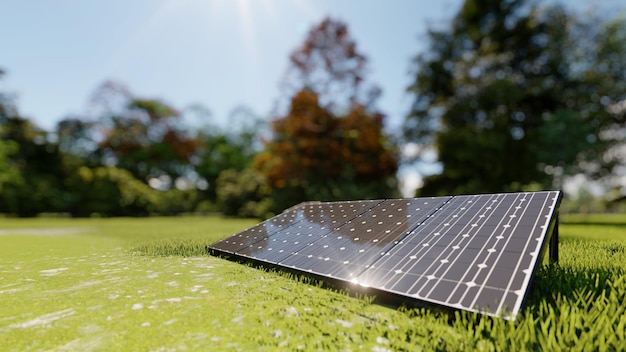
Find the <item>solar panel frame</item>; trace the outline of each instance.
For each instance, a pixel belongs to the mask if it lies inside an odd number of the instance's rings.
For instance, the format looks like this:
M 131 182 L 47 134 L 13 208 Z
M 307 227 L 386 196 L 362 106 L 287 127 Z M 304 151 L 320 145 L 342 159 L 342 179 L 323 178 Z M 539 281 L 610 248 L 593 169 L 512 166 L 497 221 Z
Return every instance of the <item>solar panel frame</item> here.
M 562 195 L 560 191 L 509 193 L 364 201 L 316 203 L 305 203 L 221 241 L 207 247 L 212 255 L 231 256 L 306 274 L 401 300 L 422 304 L 472 311 L 514 320 L 524 303 L 534 274 L 550 242 L 550 259 L 557 259 L 558 231 L 558 209 Z

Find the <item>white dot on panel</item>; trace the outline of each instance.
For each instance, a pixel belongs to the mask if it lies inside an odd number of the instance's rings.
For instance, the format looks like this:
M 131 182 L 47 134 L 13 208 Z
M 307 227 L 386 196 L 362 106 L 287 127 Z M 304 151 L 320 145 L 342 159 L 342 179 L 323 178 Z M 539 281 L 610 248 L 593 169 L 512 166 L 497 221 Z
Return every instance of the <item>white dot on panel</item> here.
M 464 234 L 461 236 L 465 238 L 471 236 L 468 234 Z
M 380 225 L 384 223 L 381 221 L 378 222 L 379 226 Z
M 426 277 L 429 281 L 430 280 L 436 279 L 436 276 L 435 276 L 431 274 L 432 275 L 430 275 Z
M 310 255 L 307 256 L 307 258 L 311 258 L 314 256 L 310 254 Z
M 401 274 L 402 272 L 402 270 L 398 269 L 399 270 L 395 270 L 396 275 L 397 274 Z
M 373 239 L 375 240 L 371 241 L 375 243 L 379 241 L 378 239 Z
M 497 202 L 497 200 L 492 200 L 492 202 Z
M 521 206 L 517 206 L 517 207 L 514 208 L 516 209 L 521 209 Z
M 453 250 L 457 250 L 461 248 L 457 245 L 456 245 L 452 247 Z
M 479 225 L 475 223 L 476 224 L 471 224 L 471 227 L 475 227 Z
M 444 264 L 450 262 L 446 259 L 442 259 L 440 262 Z
M 473 287 L 476 286 L 476 282 L 475 284 L 472 280 L 471 282 L 464 283 L 469 287 Z
M 436 236 L 441 235 L 439 234 L 441 233 L 437 232 L 432 235 Z
M 366 232 L 372 232 L 372 229 L 367 229 Z
M 345 247 L 340 247 L 341 252 L 342 251 L 345 250 Z
M 348 231 L 355 231 L 355 228 L 352 228 Z
M 488 210 L 492 209 L 492 207 L 486 207 L 487 211 Z
M 483 263 L 479 264 L 476 266 L 481 269 L 483 269 L 487 267 L 487 265 Z
M 502 226 L 505 228 L 508 228 L 512 226 L 507 224 Z
M 496 249 L 495 248 L 491 248 L 486 251 L 490 253 L 496 252 Z
M 324 260 L 324 261 L 328 261 L 330 258 L 329 257 L 325 257 Z
M 518 217 L 514 214 L 509 216 L 511 217 L 512 218 Z
M 344 261 L 343 264 L 347 264 L 350 262 L 348 261 Z
M 429 245 L 428 243 L 425 243 L 421 246 L 426 247 L 430 246 Z
M 449 223 L 445 223 L 444 226 L 445 227 L 449 226 L 450 224 Z
M 461 208 L 459 209 L 461 210 L 465 210 L 467 208 L 463 207 Z
M 357 237 L 353 239 L 356 241 L 361 240 L 359 239 L 361 238 Z
M 364 249 L 360 249 L 359 252 L 359 253 L 363 253 L 365 250 Z
M 495 237 L 497 238 L 495 239 L 498 239 L 499 240 L 504 238 L 504 236 L 500 235 Z
M 409 257 L 409 259 L 414 260 L 417 258 L 415 255 L 413 255 Z
M 481 218 L 486 217 L 484 216 L 486 215 L 482 214 L 478 216 L 480 217 L 478 218 Z
M 452 218 L 455 218 L 459 216 L 456 214 L 452 216 L 454 217 Z
M 385 233 L 389 233 L 392 231 L 390 230 L 386 230 Z

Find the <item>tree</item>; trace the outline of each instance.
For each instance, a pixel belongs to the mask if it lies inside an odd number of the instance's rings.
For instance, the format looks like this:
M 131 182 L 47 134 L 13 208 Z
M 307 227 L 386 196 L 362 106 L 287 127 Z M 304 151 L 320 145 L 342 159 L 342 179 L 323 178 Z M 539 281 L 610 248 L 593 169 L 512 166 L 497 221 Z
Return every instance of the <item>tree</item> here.
M 9 118 L 13 117 L 15 109 L 11 98 L 7 93 L 0 92 L 0 136 L 3 136 L 0 140 L 0 194 L 2 194 L 4 185 L 10 186 L 19 184 L 23 182 L 23 180 L 12 159 L 12 156 L 18 152 L 19 146 L 15 141 L 6 138 L 6 124 Z M 0 68 L 0 80 L 4 74 L 4 71 Z
M 286 96 L 292 97 L 305 87 L 319 95 L 320 104 L 325 108 L 344 109 L 354 104 L 359 103 L 365 106 L 373 106 L 381 91 L 377 86 L 364 87 L 367 65 L 367 58 L 356 50 L 356 42 L 349 36 L 347 24 L 330 18 L 326 18 L 310 30 L 306 39 L 290 56 L 290 65 L 287 76 L 283 83 L 286 88 Z
M 465 193 L 514 191 L 536 182 L 546 188 L 561 187 L 554 177 L 584 171 L 586 165 L 597 160 L 615 141 L 602 137 L 602 133 L 613 128 L 614 124 L 601 106 L 600 96 L 591 94 L 598 86 L 587 79 L 597 61 L 579 52 L 598 52 L 586 35 L 579 37 L 583 25 L 559 6 L 541 8 L 522 0 L 466 0 L 453 20 L 449 29 L 429 31 L 430 50 L 415 59 L 415 80 L 408 90 L 415 96 L 411 111 L 405 122 L 404 129 L 407 140 L 419 143 L 424 151 L 433 145 L 443 168 L 442 173 L 425 178 L 421 194 Z M 610 90 L 609 99 L 617 99 L 616 90 Z
M 394 148 L 390 145 L 383 132 L 382 115 L 369 113 L 363 105 L 356 105 L 344 116 L 338 117 L 320 105 L 317 94 L 305 88 L 293 98 L 289 113 L 284 117 L 275 119 L 272 124 L 274 135 L 272 140 L 267 143 L 264 151 L 255 158 L 255 165 L 265 176 L 273 191 L 274 211 L 278 211 L 290 206 L 306 200 L 336 200 L 389 197 L 394 194 L 393 176 L 397 167 Z
M 229 128 L 225 129 L 209 126 L 200 131 L 198 139 L 200 142 L 197 155 L 199 160 L 196 166 L 196 172 L 207 181 L 208 187 L 205 193 L 209 201 L 214 203 L 217 201 L 218 185 L 217 181 L 221 173 L 227 170 L 231 172 L 240 172 L 252 166 L 253 160 L 259 149 L 258 144 L 258 134 L 263 128 L 263 123 L 253 112 L 246 108 L 240 107 L 233 111 L 229 119 Z
M 264 152 L 255 158 L 255 167 L 262 172 L 271 188 L 275 212 L 306 200 L 332 200 L 388 197 L 394 195 L 397 163 L 394 147 L 384 132 L 384 115 L 376 110 L 375 103 L 379 91 L 375 86 L 365 91 L 364 86 L 367 60 L 357 49 L 355 43 L 349 35 L 347 27 L 343 22 L 328 18 L 312 28 L 303 44 L 293 52 L 286 82 L 291 96 L 288 111 L 272 120 L 272 138 L 266 143 Z
M 116 166 L 128 170 L 137 178 L 145 181 L 163 175 L 167 175 L 173 179 L 183 175 L 189 171 L 192 159 L 198 149 L 198 141 L 190 137 L 179 119 L 180 113 L 174 108 L 159 99 L 146 99 L 133 96 L 129 91 L 119 84 L 107 82 L 98 89 L 95 100 L 101 104 L 101 116 L 94 126 L 99 129 L 101 135 L 96 153 L 103 164 Z

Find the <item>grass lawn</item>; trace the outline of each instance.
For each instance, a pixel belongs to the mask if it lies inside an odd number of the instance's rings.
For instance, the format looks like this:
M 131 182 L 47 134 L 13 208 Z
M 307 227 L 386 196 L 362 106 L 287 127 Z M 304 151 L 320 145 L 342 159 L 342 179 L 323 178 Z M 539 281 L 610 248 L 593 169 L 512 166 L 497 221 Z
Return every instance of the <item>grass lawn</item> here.
M 373 304 L 371 298 L 355 298 L 339 292 L 321 288 L 315 282 L 283 273 L 258 269 L 206 255 L 204 246 L 255 224 L 255 220 L 239 220 L 214 217 L 188 217 L 124 219 L 0 219 L 0 351 L 69 351 L 114 350 L 143 351 L 226 350 L 431 350 L 626 350 L 626 215 L 562 216 L 559 265 L 546 265 L 538 272 L 525 311 L 513 322 L 459 312 L 454 317 L 426 310 L 396 309 Z

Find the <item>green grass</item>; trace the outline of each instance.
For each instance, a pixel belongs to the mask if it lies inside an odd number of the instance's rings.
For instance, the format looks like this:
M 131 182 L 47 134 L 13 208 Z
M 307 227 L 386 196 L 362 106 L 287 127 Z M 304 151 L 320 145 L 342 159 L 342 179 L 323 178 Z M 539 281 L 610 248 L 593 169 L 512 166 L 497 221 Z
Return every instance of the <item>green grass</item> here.
M 345 293 L 321 288 L 319 283 L 289 274 L 256 268 L 205 255 L 205 245 L 253 225 L 255 221 L 198 217 L 127 219 L 0 219 L 0 351 L 130 350 L 164 351 L 205 350 L 450 350 L 601 350 L 626 350 L 626 216 L 569 216 L 562 217 L 559 265 L 545 265 L 538 273 L 525 309 L 515 322 L 464 313 L 449 314 L 422 309 L 391 308 L 373 304 L 371 298 L 354 298 Z

